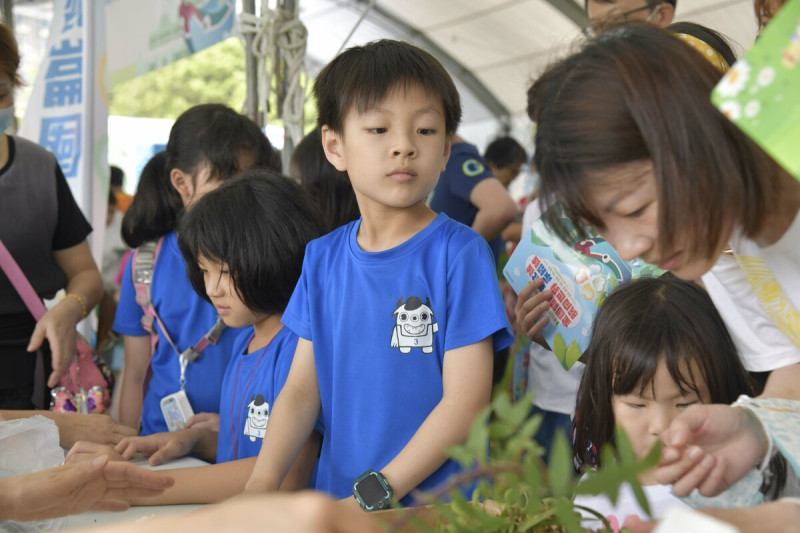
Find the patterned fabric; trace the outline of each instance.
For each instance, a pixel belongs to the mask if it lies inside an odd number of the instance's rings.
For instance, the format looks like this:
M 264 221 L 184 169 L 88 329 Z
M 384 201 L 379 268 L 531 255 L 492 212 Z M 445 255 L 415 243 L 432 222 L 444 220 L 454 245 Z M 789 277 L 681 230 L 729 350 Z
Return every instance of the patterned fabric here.
M 730 66 L 724 58 L 716 50 L 700 39 L 691 35 L 684 33 L 676 33 L 675 35 L 684 41 L 693 48 L 698 51 L 701 55 L 721 72 L 726 72 L 729 70 Z
M 800 401 L 778 398 L 750 398 L 742 395 L 736 403 L 751 410 L 761 422 L 778 451 L 782 454 L 793 469 L 795 473 L 800 474 Z
M 765 312 L 781 331 L 796 345 L 800 348 L 800 315 L 774 276 L 772 272 L 764 260 L 758 257 L 736 255 L 737 260 Z
M 764 496 L 759 490 L 763 481 L 763 475 L 755 468 L 749 471 L 745 476 L 727 490 L 714 497 L 703 497 L 696 489 L 690 494 L 682 500 L 693 508 L 716 508 L 747 507 L 757 505 L 764 502 Z
M 733 404 L 750 410 L 761 422 L 771 442 L 770 449 L 774 446 L 776 450 L 782 454 L 792 468 L 795 475 L 800 472 L 800 401 L 775 398 L 753 398 L 743 395 Z M 764 476 L 759 469 L 753 468 L 741 479 L 726 491 L 712 498 L 703 497 L 696 490 L 683 500 L 694 508 L 707 507 L 744 507 L 756 505 L 764 501 L 764 496 L 760 491 Z

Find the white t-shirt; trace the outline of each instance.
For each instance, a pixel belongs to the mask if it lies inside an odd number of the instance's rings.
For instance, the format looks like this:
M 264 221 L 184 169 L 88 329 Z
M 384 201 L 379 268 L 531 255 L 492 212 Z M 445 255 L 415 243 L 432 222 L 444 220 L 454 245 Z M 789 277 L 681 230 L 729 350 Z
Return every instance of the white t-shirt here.
M 585 365 L 577 361 L 570 370 L 565 370 L 555 354 L 532 341 L 529 351 L 530 356 L 528 371 L 528 392 L 534 392 L 533 404 L 544 410 L 570 415 L 574 414 L 577 392 Z
M 577 363 L 569 370 L 565 370 L 555 354 L 532 341 L 529 352 L 530 356 L 528 371 L 528 392 L 534 392 L 533 404 L 544 410 L 570 415 L 574 413 L 577 392 L 584 367 L 583 363 Z M 529 231 L 533 223 L 541 216 L 540 205 L 538 201 L 532 201 L 526 207 L 523 217 L 523 236 Z
M 797 216 L 788 230 L 777 242 L 767 247 L 760 247 L 753 241 L 740 236 L 735 237 L 731 243 L 736 256 L 726 255 L 722 256 L 712 270 L 702 277 L 707 290 L 724 320 L 740 354 L 744 366 L 750 371 L 766 371 L 800 362 L 800 216 Z M 784 332 L 779 327 L 776 321 L 785 321 Z M 772 308 L 772 317 L 765 309 L 765 305 Z
M 615 530 L 620 527 L 630 515 L 636 515 L 645 520 L 648 515 L 639 505 L 629 485 L 625 483 L 620 489 L 616 505 L 613 505 L 608 497 L 604 495 L 589 496 L 585 495 L 576 496 L 574 500 L 575 504 L 593 509 L 609 520 L 612 526 L 617 523 Z M 676 508 L 689 508 L 689 506 L 676 496 L 672 494 L 670 485 L 651 485 L 642 487 L 648 500 L 653 519 L 660 520 L 670 510 Z M 584 517 L 583 526 L 595 530 L 603 529 L 603 523 L 593 515 L 582 510 L 578 510 Z

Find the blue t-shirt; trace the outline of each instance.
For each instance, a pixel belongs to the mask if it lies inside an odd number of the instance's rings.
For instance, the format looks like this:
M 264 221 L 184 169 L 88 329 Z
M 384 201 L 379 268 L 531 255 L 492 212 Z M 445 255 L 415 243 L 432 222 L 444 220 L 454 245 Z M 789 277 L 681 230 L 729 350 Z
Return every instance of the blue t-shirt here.
M 480 182 L 494 177 L 485 160 L 474 145 L 464 142 L 452 144 L 451 154 L 448 160 L 445 171 L 441 173 L 430 202 L 431 209 L 438 213 L 445 213 L 452 219 L 471 227 L 478 211 L 477 207 L 470 203 L 470 195 L 474 187 Z M 498 236 L 489 243 L 496 265 L 504 246 L 502 237 Z
M 171 232 L 165 236 L 155 267 L 151 289 L 151 299 L 178 350 L 182 351 L 195 344 L 206 334 L 216 321 L 217 313 L 213 306 L 195 293 L 186 274 L 186 266 L 179 249 L 175 232 Z M 204 412 L 218 413 L 222 377 L 233 352 L 233 343 L 241 329 L 227 328 L 216 345 L 209 345 L 195 362 L 189 363 L 186 372 L 186 394 L 195 413 Z M 160 406 L 161 398 L 180 390 L 180 371 L 179 358 L 164 336 L 159 326 L 155 325 L 160 337 L 150 365 L 152 375 L 144 395 L 142 414 L 142 435 L 168 431 Z M 119 334 L 135 336 L 148 335 L 141 325 L 142 309 L 135 301 L 135 291 L 131 275 L 131 265 L 132 255 L 126 266 L 121 285 L 120 300 L 116 313 L 113 328 Z
M 297 345 L 298 337 L 289 328 L 283 327 L 266 347 L 247 354 L 248 345 L 254 334 L 253 327 L 244 329 L 235 342 L 233 354 L 223 379 L 220 400 L 219 434 L 217 448 L 217 463 L 257 456 L 260 450 L 272 406 L 282 389 L 288 375 Z
M 380 470 L 400 452 L 442 398 L 442 370 L 445 351 L 473 344 L 493 335 L 494 350 L 508 346 L 513 340 L 500 293 L 490 251 L 485 241 L 474 231 L 442 214 L 405 243 L 386 251 L 369 253 L 360 249 L 356 240 L 360 219 L 308 244 L 302 274 L 283 317 L 283 323 L 313 344 L 325 432 L 317 473 L 316 488 L 340 498 L 352 495 L 352 482 L 368 469 Z M 418 487 L 422 489 L 434 487 L 460 468 L 455 462 L 448 461 Z

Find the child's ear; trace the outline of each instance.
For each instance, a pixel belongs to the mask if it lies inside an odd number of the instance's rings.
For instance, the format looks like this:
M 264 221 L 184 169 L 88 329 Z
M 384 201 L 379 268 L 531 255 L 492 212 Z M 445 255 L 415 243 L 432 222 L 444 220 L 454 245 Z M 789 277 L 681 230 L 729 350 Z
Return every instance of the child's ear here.
M 451 151 L 453 140 L 453 135 L 449 135 L 446 137 L 444 149 L 442 166 L 441 171 L 444 172 L 451 153 Z
M 178 193 L 183 201 L 184 205 L 186 205 L 192 196 L 194 188 L 192 177 L 177 168 L 173 168 L 170 172 L 170 180 L 173 187 Z
M 343 172 L 347 170 L 346 161 L 342 149 L 342 139 L 340 134 L 334 131 L 329 126 L 324 125 L 321 130 L 322 144 L 327 159 L 338 171 Z

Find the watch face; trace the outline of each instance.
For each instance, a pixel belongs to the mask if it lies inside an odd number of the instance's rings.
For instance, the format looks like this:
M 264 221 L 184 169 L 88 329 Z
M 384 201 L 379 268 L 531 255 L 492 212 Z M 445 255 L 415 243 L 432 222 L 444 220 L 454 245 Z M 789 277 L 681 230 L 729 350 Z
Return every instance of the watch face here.
M 387 496 L 387 492 L 375 474 L 366 477 L 365 479 L 358 483 L 357 489 L 366 506 L 372 507 Z

